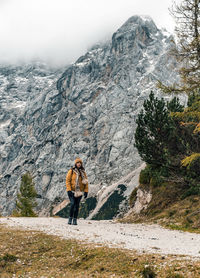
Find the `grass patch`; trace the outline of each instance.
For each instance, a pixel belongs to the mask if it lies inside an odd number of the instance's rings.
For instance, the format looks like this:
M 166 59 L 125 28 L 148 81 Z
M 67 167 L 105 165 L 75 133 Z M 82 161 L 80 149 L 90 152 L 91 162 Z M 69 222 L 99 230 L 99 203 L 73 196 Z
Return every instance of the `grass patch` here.
M 134 251 L 124 250 L 99 246 L 99 247 L 89 244 L 84 244 L 74 240 L 65 240 L 58 237 L 34 231 L 28 231 L 18 230 L 0 225 L 0 235 L 1 239 L 0 244 L 0 277 L 13 277 L 14 273 L 16 277 L 28 277 L 32 278 L 43 277 L 102 277 L 100 278 L 109 277 L 178 277 L 199 277 L 200 273 L 200 262 L 195 260 L 191 261 L 181 256 L 162 256 L 158 254 L 138 254 Z

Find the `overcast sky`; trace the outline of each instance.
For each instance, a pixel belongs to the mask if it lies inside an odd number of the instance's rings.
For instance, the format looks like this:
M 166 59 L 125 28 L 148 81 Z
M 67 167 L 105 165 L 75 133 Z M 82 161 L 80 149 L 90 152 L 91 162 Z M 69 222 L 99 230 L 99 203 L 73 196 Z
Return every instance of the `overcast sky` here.
M 116 31 L 131 15 L 150 15 L 153 19 L 159 28 L 164 27 L 171 33 L 174 29 L 174 20 L 169 14 L 168 8 L 172 6 L 172 0 L 71 0 L 0 0 L 0 63 L 6 62 L 15 63 L 19 61 L 29 61 L 32 59 L 40 59 L 55 64 L 64 65 L 74 61 L 88 49 L 92 45 L 97 42 L 111 37 L 112 33 Z

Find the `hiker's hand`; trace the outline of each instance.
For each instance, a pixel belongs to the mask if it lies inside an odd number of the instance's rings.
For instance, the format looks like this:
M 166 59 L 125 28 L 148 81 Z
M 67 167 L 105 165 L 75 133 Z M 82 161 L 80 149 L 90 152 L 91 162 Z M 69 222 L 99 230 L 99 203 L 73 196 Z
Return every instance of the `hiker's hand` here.
M 68 195 L 69 198 L 73 196 L 72 191 L 67 191 Z
M 87 192 L 84 192 L 84 197 L 86 200 L 88 193 Z

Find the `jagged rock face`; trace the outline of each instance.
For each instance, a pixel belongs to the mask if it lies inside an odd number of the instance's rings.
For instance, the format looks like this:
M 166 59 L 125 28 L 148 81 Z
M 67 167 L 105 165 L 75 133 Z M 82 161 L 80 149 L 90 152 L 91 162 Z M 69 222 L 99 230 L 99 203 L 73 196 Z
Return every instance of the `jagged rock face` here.
M 28 102 L 30 103 L 42 94 L 44 90 L 48 90 L 52 84 L 56 82 L 58 78 L 58 74 L 62 74 L 62 69 L 49 68 L 46 64 L 39 62 L 35 62 L 30 64 L 12 65 L 0 65 L 0 143 L 2 144 L 6 142 L 7 133 L 4 129 L 10 124 L 12 119 L 14 119 L 20 115 L 23 115 L 26 106 Z
M 40 149 L 46 144 L 45 140 L 38 138 L 38 133 L 45 132 L 45 128 L 40 121 L 43 117 L 47 122 L 51 117 L 51 122 L 47 123 L 53 123 L 51 115 L 60 109 L 59 99 L 57 90 L 55 89 L 57 80 L 64 70 L 64 68 L 52 68 L 41 62 L 34 62 L 34 63 L 22 65 L 1 65 L 0 68 L 0 120 L 0 204 L 0 212 L 4 214 L 10 214 L 15 204 L 16 194 L 19 188 L 20 180 L 22 174 L 29 170 L 34 174 L 38 176 L 37 167 L 34 163 L 34 159 L 40 154 Z M 44 174 L 42 179 L 45 184 L 48 184 L 49 176 Z M 49 105 L 51 97 L 53 99 Z
M 19 187 L 21 174 L 28 170 L 34 174 L 36 186 L 38 193 L 38 208 L 42 214 L 48 213 L 52 204 L 59 200 L 66 198 L 65 187 L 65 179 L 66 171 L 73 165 L 75 157 L 79 156 L 83 159 L 90 183 L 94 187 L 108 186 L 129 173 L 142 163 L 134 146 L 134 133 L 136 126 L 135 121 L 144 101 L 155 86 L 157 80 L 173 82 L 177 79 L 176 64 L 168 53 L 171 46 L 171 37 L 157 28 L 151 19 L 135 16 L 130 19 L 112 35 L 112 40 L 95 46 L 66 69 L 57 83 L 57 89 L 53 83 L 46 89 L 35 95 L 27 101 L 24 110 L 19 117 L 14 117 L 6 129 L 8 136 L 6 141 L 1 145 L 1 179 L 0 196 L 1 210 L 4 214 L 10 213 L 14 206 L 17 191 Z

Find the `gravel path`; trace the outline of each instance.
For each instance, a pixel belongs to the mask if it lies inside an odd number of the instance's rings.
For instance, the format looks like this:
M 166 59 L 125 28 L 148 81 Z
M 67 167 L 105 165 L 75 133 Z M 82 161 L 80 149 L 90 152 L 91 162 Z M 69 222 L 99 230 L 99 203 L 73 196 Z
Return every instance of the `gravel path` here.
M 67 224 L 67 219 L 59 218 L 8 218 L 0 218 L 0 224 L 5 224 L 14 227 L 18 227 L 29 230 L 35 230 L 42 231 L 49 234 L 61 236 L 63 238 L 70 239 L 77 239 L 86 242 L 90 242 L 98 244 L 103 244 L 112 247 L 126 248 L 127 249 L 136 250 L 140 252 L 157 253 L 164 254 L 183 255 L 200 258 L 200 234 L 197 234 L 179 231 L 174 231 L 163 228 L 157 225 L 137 224 L 127 224 L 115 223 L 114 221 L 104 220 L 100 221 L 88 220 L 78 220 L 78 225 L 76 226 Z

